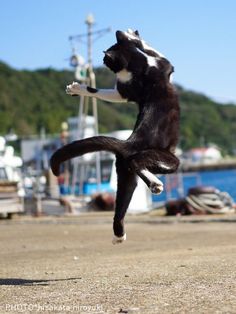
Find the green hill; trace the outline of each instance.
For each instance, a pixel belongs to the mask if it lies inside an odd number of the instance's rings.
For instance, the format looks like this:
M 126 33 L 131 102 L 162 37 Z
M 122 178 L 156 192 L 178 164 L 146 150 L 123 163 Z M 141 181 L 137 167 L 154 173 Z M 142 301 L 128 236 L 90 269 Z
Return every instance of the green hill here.
M 58 71 L 51 69 L 45 69 L 33 71 L 18 71 L 1 62 L 0 65 L 0 134 L 5 134 L 13 129 L 18 135 L 23 136 L 38 133 L 43 126 L 48 134 L 59 133 L 61 122 L 66 121 L 68 117 L 78 115 L 79 99 L 76 97 L 71 97 L 65 94 L 65 85 L 73 81 L 74 76 L 72 71 Z M 223 105 L 215 102 L 202 94 L 186 90 L 179 86 L 177 86 L 179 93 L 181 109 L 181 131 L 180 146 L 185 149 L 209 143 L 214 143 L 218 145 L 227 152 L 231 152 L 236 146 L 236 108 L 233 104 Z M 105 132 L 120 129 L 132 128 L 134 123 L 137 112 L 137 107 L 133 104 L 112 104 L 98 101 L 99 123 L 99 132 Z M 101 88 L 107 88 L 114 86 L 114 77 L 111 72 L 104 68 L 96 68 L 97 86 Z

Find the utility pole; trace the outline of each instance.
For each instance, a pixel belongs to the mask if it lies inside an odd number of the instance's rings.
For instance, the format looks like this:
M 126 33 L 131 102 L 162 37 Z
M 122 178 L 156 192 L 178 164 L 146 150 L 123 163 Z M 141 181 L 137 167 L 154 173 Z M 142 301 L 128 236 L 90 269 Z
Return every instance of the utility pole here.
M 81 41 L 85 36 L 87 40 L 87 64 L 88 66 L 87 71 L 87 75 L 85 79 L 86 84 L 96 89 L 96 83 L 95 74 L 93 70 L 92 54 L 92 50 L 93 36 L 97 34 L 97 39 L 98 38 L 107 32 L 111 30 L 110 28 L 102 29 L 97 31 L 93 31 L 94 19 L 93 15 L 89 14 L 86 19 L 85 22 L 87 26 L 87 34 L 81 34 L 68 37 L 71 42 L 76 40 Z M 88 97 L 80 96 L 80 105 L 78 117 L 78 133 L 81 138 L 83 137 L 84 132 L 83 132 L 86 125 L 86 118 L 88 109 L 87 106 L 89 102 Z M 96 154 L 96 171 L 97 191 L 99 191 L 101 187 L 101 171 L 100 154 L 98 151 Z M 95 135 L 98 135 L 98 122 L 97 99 L 94 97 L 92 97 L 92 109 L 94 120 L 94 127 Z M 78 169 L 79 165 L 78 162 L 74 162 L 73 174 L 72 179 L 72 191 L 75 190 L 76 183 L 78 175 Z M 80 168 L 80 179 L 79 181 L 80 195 L 81 193 L 84 181 L 84 168 L 82 165 Z M 71 57 L 75 60 L 76 61 L 76 55 Z M 74 66 L 76 67 L 76 62 Z

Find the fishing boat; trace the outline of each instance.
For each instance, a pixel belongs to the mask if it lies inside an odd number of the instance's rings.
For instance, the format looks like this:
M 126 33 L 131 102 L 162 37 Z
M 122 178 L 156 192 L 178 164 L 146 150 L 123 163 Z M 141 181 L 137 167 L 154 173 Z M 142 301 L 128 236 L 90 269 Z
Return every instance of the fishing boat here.
M 11 146 L 7 146 L 4 138 L 0 136 L 0 217 L 11 218 L 14 213 L 24 213 L 24 190 L 21 183 L 20 169 L 22 165 L 22 159 L 14 154 L 14 148 Z

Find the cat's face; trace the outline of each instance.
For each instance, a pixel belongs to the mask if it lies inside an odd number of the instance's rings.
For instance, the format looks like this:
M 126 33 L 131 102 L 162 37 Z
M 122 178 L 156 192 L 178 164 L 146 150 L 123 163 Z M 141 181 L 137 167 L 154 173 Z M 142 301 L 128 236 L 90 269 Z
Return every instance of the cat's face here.
M 123 69 L 127 69 L 129 62 L 131 53 L 129 52 L 130 51 L 126 52 L 127 49 L 126 49 L 117 43 L 118 44 L 116 44 L 112 46 L 104 52 L 105 54 L 103 61 L 106 66 L 115 73 L 117 73 L 123 70 Z

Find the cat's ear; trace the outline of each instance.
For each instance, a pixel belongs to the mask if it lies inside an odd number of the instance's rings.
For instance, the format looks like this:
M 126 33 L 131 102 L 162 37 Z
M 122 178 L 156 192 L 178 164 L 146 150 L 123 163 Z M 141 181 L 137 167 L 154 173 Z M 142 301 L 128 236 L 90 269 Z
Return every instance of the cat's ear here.
M 136 34 L 134 35 L 138 35 L 136 36 L 140 37 L 139 31 L 137 29 L 134 33 Z
M 116 31 L 116 36 L 117 42 L 118 44 L 123 42 L 127 40 L 127 37 L 125 33 L 121 31 L 117 30 L 119 31 Z

